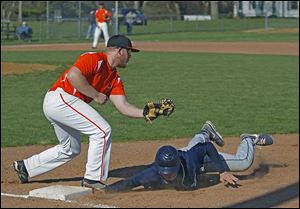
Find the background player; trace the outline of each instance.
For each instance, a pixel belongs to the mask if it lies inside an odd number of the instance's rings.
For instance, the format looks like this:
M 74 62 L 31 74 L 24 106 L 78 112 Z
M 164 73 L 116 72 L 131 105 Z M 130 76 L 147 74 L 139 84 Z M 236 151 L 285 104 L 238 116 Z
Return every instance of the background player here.
M 88 16 L 88 21 L 89 25 L 86 35 L 86 39 L 91 39 L 89 38 L 94 37 L 95 27 L 96 29 L 96 24 L 95 11 L 93 10 L 91 10 Z
M 97 10 L 95 14 L 96 22 L 96 27 L 94 35 L 94 38 L 92 46 L 93 49 L 96 49 L 98 44 L 98 40 L 101 34 L 101 30 L 103 33 L 103 34 L 105 42 L 105 46 L 107 46 L 108 38 L 109 40 L 108 27 L 107 22 L 111 21 L 110 20 L 111 15 L 109 11 L 104 8 L 104 3 L 101 2 L 99 5 L 99 9 Z
M 17 172 L 21 183 L 27 183 L 29 177 L 33 177 L 42 174 L 62 165 L 72 159 L 80 153 L 81 149 L 81 145 L 80 134 L 82 133 L 89 136 L 89 141 L 88 156 L 86 166 L 86 171 L 82 182 L 82 186 L 91 187 L 96 189 L 100 189 L 104 187 L 103 181 L 107 180 L 111 149 L 111 128 L 107 121 L 94 109 L 88 103 L 94 101 L 100 105 L 104 105 L 108 99 L 109 99 L 119 112 L 124 115 L 133 118 L 144 118 L 148 120 L 154 120 L 158 115 L 149 115 L 147 114 L 160 112 L 150 108 L 148 104 L 142 109 L 136 107 L 127 101 L 122 81 L 118 75 L 117 67 L 125 68 L 131 57 L 131 52 L 138 52 L 139 50 L 132 47 L 131 41 L 126 37 L 122 35 L 117 35 L 110 38 L 105 52 L 89 52 L 81 55 L 73 65 L 63 73 L 46 94 L 44 99 L 43 110 L 46 117 L 53 126 L 57 137 L 59 141 L 58 145 L 26 159 L 12 163 Z M 168 112 L 168 109 L 163 109 L 161 114 Z M 162 105 L 150 103 L 156 107 Z M 167 104 L 171 100 L 164 100 Z M 173 109 L 167 114 L 172 114 Z
M 237 186 L 238 178 L 227 172 L 228 171 L 242 171 L 248 169 L 251 165 L 254 159 L 254 146 L 256 145 L 260 146 L 271 145 L 273 142 L 272 138 L 266 134 L 254 135 L 256 134 L 245 134 L 241 135 L 241 142 L 237 150 L 235 155 L 218 152 L 214 146 L 210 141 L 214 142 L 220 146 L 224 145 L 222 137 L 216 130 L 215 126 L 209 121 L 207 121 L 199 132 L 194 136 L 187 146 L 179 150 L 171 146 L 164 146 L 159 149 L 156 154 L 155 162 L 145 169 L 131 177 L 124 180 L 121 180 L 106 187 L 103 191 L 110 192 L 114 192 L 129 191 L 135 187 L 142 186 L 147 189 L 158 189 L 170 186 L 181 189 L 191 189 L 197 187 L 197 175 L 203 172 L 219 172 L 220 176 L 220 181 L 233 186 Z

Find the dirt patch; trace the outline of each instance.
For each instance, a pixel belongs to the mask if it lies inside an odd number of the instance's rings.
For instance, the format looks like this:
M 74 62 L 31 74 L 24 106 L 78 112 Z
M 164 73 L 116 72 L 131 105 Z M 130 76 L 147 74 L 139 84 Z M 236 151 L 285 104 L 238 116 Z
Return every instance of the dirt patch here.
M 139 48 L 143 51 L 172 52 L 199 52 L 222 53 L 251 54 L 259 54 L 282 55 L 295 55 L 299 56 L 299 42 L 291 43 L 272 43 L 250 42 L 134 42 L 135 47 Z M 91 51 L 90 44 L 86 43 L 81 43 L 77 44 L 45 44 L 35 45 L 5 46 L 1 45 L 1 51 L 70 51 L 74 51 L 78 50 Z M 1 62 L 1 74 L 5 75 L 13 73 L 22 73 L 35 71 L 42 70 L 55 70 L 56 66 L 51 65 L 39 64 L 19 64 L 13 63 Z M 100 49 L 104 48 L 101 42 L 100 44 Z
M 280 29 L 269 28 L 265 29 L 256 29 L 246 30 L 243 32 L 248 32 L 252 33 L 250 32 L 259 33 L 299 33 L 299 28 L 290 28 Z
M 136 43 L 136 47 L 146 51 L 169 51 L 192 52 L 198 52 L 223 53 L 246 54 L 260 54 L 281 55 L 299 55 L 299 43 L 269 43 L 247 42 L 160 42 L 156 43 L 150 42 L 144 42 L 142 43 Z
M 223 53 L 255 54 L 285 55 L 299 55 L 299 42 L 275 42 L 271 43 L 261 42 L 189 42 L 185 41 L 175 42 L 174 41 L 166 42 L 161 41 L 157 42 L 134 41 L 133 45 L 138 48 L 142 51 L 175 52 L 200 52 Z M 74 50 L 92 51 L 90 43 L 77 43 L 73 44 L 42 44 L 14 46 L 12 45 L 1 45 L 1 51 L 76 51 Z M 99 49 L 101 50 L 105 49 L 103 43 L 99 43 Z
M 240 179 L 241 188 L 228 188 L 217 182 L 212 174 L 208 175 L 206 181 L 214 183 L 194 191 L 177 191 L 173 190 L 147 191 L 137 191 L 119 194 L 104 194 L 99 192 L 77 199 L 75 203 L 67 203 L 60 201 L 52 201 L 35 198 L 25 199 L 1 196 L 1 207 L 87 207 L 83 203 L 93 206 L 101 204 L 120 207 L 129 207 L 133 208 L 142 207 L 182 207 L 186 208 L 193 207 L 197 208 L 202 207 L 223 207 L 234 204 L 265 195 L 270 196 L 274 191 L 282 189 L 289 185 L 298 182 L 298 186 L 297 191 L 291 190 L 287 193 L 298 194 L 295 198 L 289 199 L 281 199 L 280 203 L 274 206 L 299 208 L 299 134 L 292 134 L 288 135 L 273 135 L 274 140 L 274 144 L 268 147 L 256 148 L 255 158 L 252 167 L 247 171 L 235 173 Z M 14 160 L 24 159 L 51 147 L 52 146 L 31 146 L 11 148 L 1 148 L 1 192 L 6 193 L 24 195 L 28 195 L 29 191 L 33 189 L 54 185 L 66 185 L 79 186 L 81 178 L 84 174 L 88 146 L 83 144 L 81 154 L 68 163 L 50 172 L 32 179 L 30 183 L 26 184 L 19 184 L 17 177 L 11 165 Z M 112 183 L 133 173 L 139 168 L 152 162 L 154 158 L 156 151 L 162 145 L 170 144 L 179 148 L 186 145 L 189 139 L 176 139 L 165 141 L 143 141 L 123 143 L 113 143 L 112 148 L 110 170 L 108 183 Z M 239 137 L 225 137 L 226 146 L 218 150 L 234 154 L 239 143 Z M 276 200 L 282 198 L 278 192 L 278 196 L 273 197 L 271 202 Z M 255 207 L 258 202 L 255 200 L 251 207 Z
M 134 42 L 134 46 L 138 48 L 142 51 L 173 52 L 195 52 L 224 53 L 247 54 L 259 54 L 282 55 L 295 55 L 299 56 L 299 42 L 291 43 L 290 42 L 284 43 L 273 43 L 251 42 L 148 42 L 144 42 Z M 1 45 L 1 51 L 72 51 L 81 50 L 88 51 L 92 51 L 90 43 L 78 43 L 74 44 L 55 44 L 23 45 L 14 46 L 12 45 Z M 22 73 L 35 71 L 42 70 L 55 70 L 56 67 L 52 65 L 36 64 L 19 64 L 13 63 L 1 62 L 1 74 L 5 75 L 13 73 Z M 100 43 L 100 50 L 105 48 L 104 47 L 103 43 Z
M 38 64 L 23 64 L 15 63 L 1 62 L 1 74 L 5 75 L 10 74 L 14 74 L 12 73 L 19 74 L 25 73 L 27 72 L 40 71 L 55 70 L 56 68 L 57 67 L 52 65 Z

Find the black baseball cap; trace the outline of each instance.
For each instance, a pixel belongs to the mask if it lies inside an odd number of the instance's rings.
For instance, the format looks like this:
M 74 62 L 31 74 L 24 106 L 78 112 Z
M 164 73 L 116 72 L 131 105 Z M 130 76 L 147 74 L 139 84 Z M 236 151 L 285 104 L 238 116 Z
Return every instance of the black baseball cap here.
M 138 52 L 141 50 L 132 47 L 132 44 L 130 39 L 123 35 L 115 35 L 113 36 L 108 40 L 107 47 L 119 47 L 129 49 L 133 52 Z

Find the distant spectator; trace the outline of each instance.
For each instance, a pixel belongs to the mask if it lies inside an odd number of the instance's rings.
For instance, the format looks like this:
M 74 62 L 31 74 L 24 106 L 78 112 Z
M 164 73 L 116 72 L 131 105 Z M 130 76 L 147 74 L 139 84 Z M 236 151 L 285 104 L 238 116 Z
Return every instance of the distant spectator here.
M 94 35 L 95 30 L 96 26 L 95 11 L 93 10 L 91 11 L 90 12 L 88 17 L 89 27 L 86 35 L 86 39 L 89 39 L 93 37 Z
M 133 23 L 134 23 L 136 18 L 136 14 L 131 11 L 129 11 L 126 15 L 125 19 L 126 18 L 127 34 L 130 35 L 131 35 L 131 34 L 133 27 Z
M 22 22 L 22 25 L 17 27 L 16 30 L 16 34 L 19 40 L 30 41 L 31 41 L 32 35 L 33 32 L 31 27 L 28 26 L 26 22 Z

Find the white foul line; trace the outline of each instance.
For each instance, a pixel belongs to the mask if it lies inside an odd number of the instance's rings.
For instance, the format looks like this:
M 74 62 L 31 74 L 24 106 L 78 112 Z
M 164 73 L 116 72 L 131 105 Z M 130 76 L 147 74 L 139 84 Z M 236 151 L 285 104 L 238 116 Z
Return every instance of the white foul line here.
M 29 198 L 29 195 L 17 195 L 13 194 L 3 193 L 1 191 L 1 196 L 15 197 L 20 198 L 26 198 L 24 199 Z

